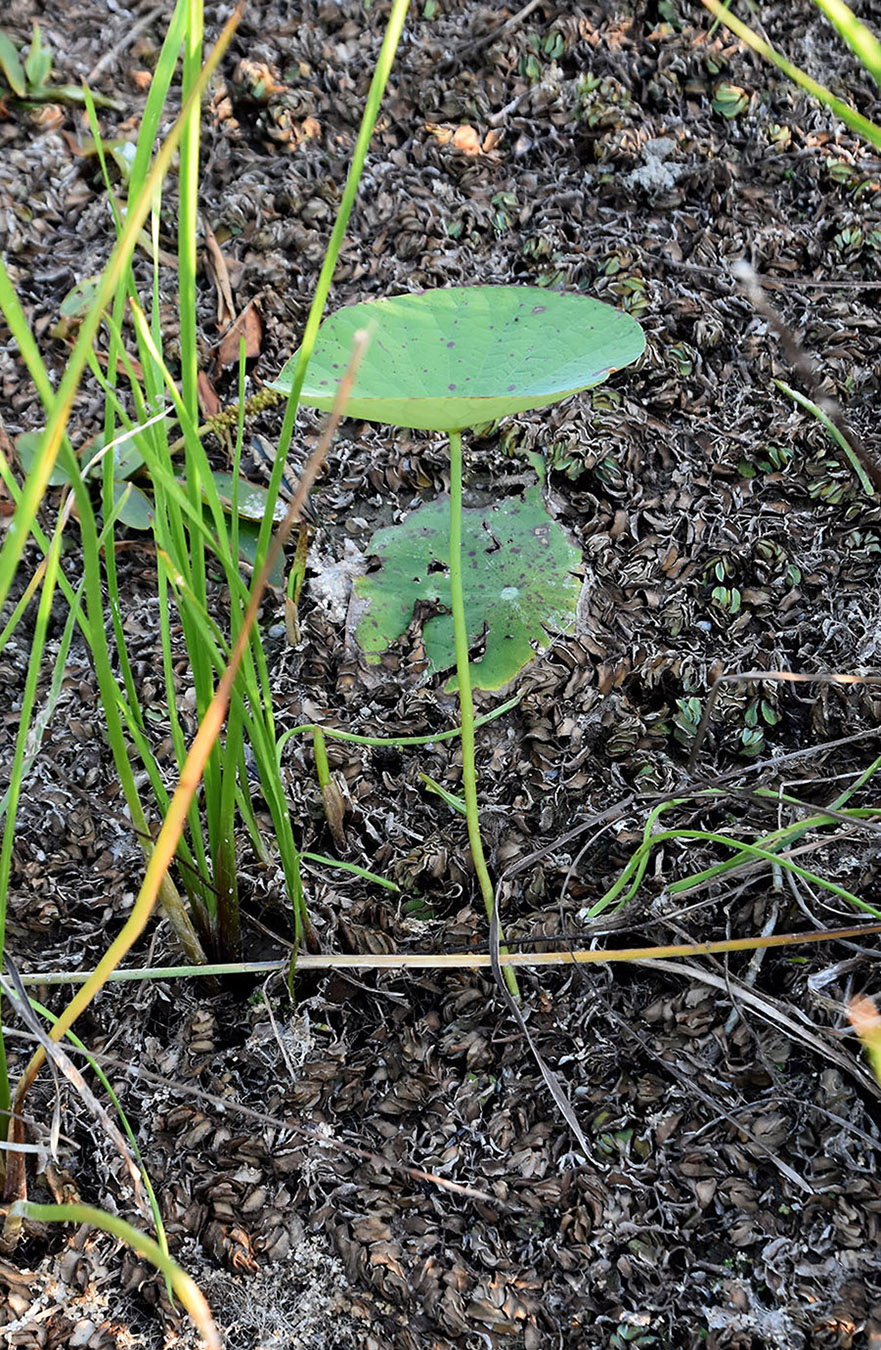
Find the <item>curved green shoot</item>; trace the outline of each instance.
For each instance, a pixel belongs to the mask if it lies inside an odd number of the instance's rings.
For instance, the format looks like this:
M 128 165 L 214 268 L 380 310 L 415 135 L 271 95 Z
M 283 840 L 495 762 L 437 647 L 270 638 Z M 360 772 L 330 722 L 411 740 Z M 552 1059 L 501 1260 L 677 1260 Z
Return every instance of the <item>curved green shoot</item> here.
M 159 1204 L 135 1134 L 111 1083 L 98 1061 L 82 1041 L 71 1029 L 66 1032 L 66 1039 L 83 1054 L 93 1072 L 98 1079 L 112 1104 L 117 1115 L 139 1169 L 158 1237 L 158 1244 L 165 1255 L 169 1256 L 167 1238 Z M 30 998 L 29 1002 L 34 1011 L 51 1023 L 56 1022 L 55 1014 L 34 998 Z M 173 1292 L 173 1286 L 166 1275 L 166 1284 L 170 1297 Z
M 460 737 L 462 728 L 456 727 L 446 731 L 416 736 L 388 737 L 372 737 L 343 731 L 322 725 L 321 730 L 326 737 L 350 743 L 371 747 L 406 747 L 431 745 Z M 475 726 L 480 727 L 498 718 L 518 705 L 522 696 L 518 694 L 476 720 Z M 279 764 L 281 761 L 281 754 L 288 741 L 296 735 L 313 734 L 317 724 L 309 723 L 288 729 L 278 740 Z
M 775 379 L 774 383 L 776 387 L 813 416 L 823 427 L 829 436 L 842 451 L 857 479 L 864 494 L 870 499 L 875 499 L 876 492 L 852 447 L 835 424 L 818 404 L 792 387 L 783 380 Z
M 121 1218 L 88 1205 L 78 1204 L 39 1204 L 19 1199 L 10 1208 L 7 1215 L 7 1223 L 29 1219 L 39 1223 L 87 1224 L 100 1229 L 124 1242 L 158 1269 L 166 1278 L 202 1335 L 209 1350 L 222 1350 L 222 1342 L 207 1301 L 190 1276 L 151 1238 Z

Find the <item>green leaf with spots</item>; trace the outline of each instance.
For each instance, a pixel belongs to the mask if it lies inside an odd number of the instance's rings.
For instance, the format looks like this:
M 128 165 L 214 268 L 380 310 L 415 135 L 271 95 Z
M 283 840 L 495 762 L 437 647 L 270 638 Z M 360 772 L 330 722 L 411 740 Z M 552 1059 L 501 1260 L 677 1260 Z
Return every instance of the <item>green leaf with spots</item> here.
M 537 485 L 520 498 L 506 499 L 490 507 L 464 510 L 462 551 L 466 616 L 470 645 L 484 638 L 483 654 L 470 665 L 474 686 L 493 691 L 509 682 L 549 640 L 547 630 L 571 631 L 581 586 L 573 571 L 581 563 L 581 552 L 561 526 L 549 516 Z M 446 496 L 415 511 L 402 524 L 380 530 L 372 538 L 370 550 L 379 560 L 379 570 L 357 580 L 354 590 L 365 606 L 355 636 L 370 663 L 378 663 L 383 652 L 404 633 L 420 601 L 441 608 L 422 625 L 425 648 L 432 672 L 447 670 L 456 664 L 452 620 L 450 613 L 449 550 L 450 503 Z M 446 688 L 457 688 L 453 677 Z
M 534 287 L 508 286 L 478 286 L 441 289 L 360 303 L 337 311 L 323 322 L 307 370 L 300 402 L 329 412 L 350 359 L 356 333 L 365 329 L 371 336 L 346 407 L 346 415 L 398 426 L 447 431 L 460 430 L 517 412 L 544 407 L 605 380 L 611 372 L 636 360 L 646 344 L 640 325 L 630 315 L 581 294 L 565 294 Z M 288 393 L 297 363 L 294 356 L 271 387 Z

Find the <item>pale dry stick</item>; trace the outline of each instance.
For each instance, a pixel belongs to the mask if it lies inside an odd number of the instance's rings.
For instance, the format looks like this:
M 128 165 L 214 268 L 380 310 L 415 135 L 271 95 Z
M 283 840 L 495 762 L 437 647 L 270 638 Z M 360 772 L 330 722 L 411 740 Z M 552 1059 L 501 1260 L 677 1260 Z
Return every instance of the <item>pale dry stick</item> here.
M 741 985 L 733 977 L 728 981 L 698 965 L 658 959 L 644 964 L 678 977 L 686 977 L 728 993 L 732 987 L 740 999 L 768 1022 L 781 1028 L 789 1038 L 798 1041 L 835 1064 L 877 1099 L 881 1099 L 881 1088 L 874 1078 L 863 1069 L 858 1060 L 847 1055 L 833 1042 L 827 1041 L 817 1028 L 803 1015 L 793 1016 L 779 1008 L 773 1000 Z
M 881 676 L 873 675 L 829 674 L 806 674 L 777 670 L 754 670 L 745 672 L 725 672 L 716 679 L 709 692 L 695 736 L 687 767 L 689 774 L 693 774 L 697 758 L 706 735 L 710 719 L 723 684 L 769 681 L 775 680 L 793 683 L 841 685 L 872 684 L 881 684 Z
M 529 953 L 500 952 L 499 965 L 527 969 L 533 967 L 635 962 L 749 951 L 764 947 L 786 947 L 860 938 L 881 933 L 881 923 L 869 923 L 852 927 L 759 937 L 714 940 L 657 946 L 601 949 L 571 949 Z M 492 968 L 493 960 L 491 953 L 464 952 L 460 953 L 300 954 L 297 961 L 297 970 L 392 970 L 402 973 L 413 970 L 472 970 Z M 248 974 L 263 975 L 288 970 L 288 961 L 266 960 L 254 962 L 216 963 L 206 966 L 184 966 L 115 970 L 106 975 L 104 982 L 111 983 Z M 100 966 L 91 972 L 45 971 L 29 973 L 21 977 L 24 985 L 86 984 L 93 979 Z
M 152 1221 L 152 1216 L 142 1194 L 142 1176 L 128 1144 L 118 1127 L 92 1091 L 64 1049 L 50 1038 L 31 1007 L 18 971 L 7 951 L 4 962 L 9 976 L 9 981 L 0 974 L 0 987 L 9 1004 L 43 1047 L 53 1067 L 66 1077 L 88 1109 L 97 1120 L 120 1154 L 132 1181 L 135 1201 L 142 1214 L 148 1221 Z M 49 1152 L 55 1157 L 57 1140 L 54 1133 L 48 1143 Z
M 685 1074 L 677 1065 L 665 1059 L 654 1047 L 649 1040 L 617 1013 L 606 999 L 605 1004 L 606 1013 L 625 1035 L 636 1041 L 642 1051 L 657 1062 L 665 1073 L 672 1074 L 682 1085 L 689 1096 L 696 1096 L 721 1118 L 727 1120 L 738 1132 L 747 1138 L 773 1161 L 783 1175 L 801 1190 L 809 1194 L 814 1194 L 815 1190 L 806 1179 L 793 1169 L 760 1138 L 737 1120 L 736 1113 L 727 1109 L 697 1082 L 694 1076 Z M 703 1130 L 698 1130 L 693 1137 L 697 1137 Z M 709 1124 L 701 1128 L 709 1128 Z
M 490 929 L 489 938 L 491 967 L 495 983 L 504 1003 L 522 1034 L 554 1102 L 576 1139 L 587 1161 L 593 1159 L 587 1139 L 580 1125 L 574 1110 L 557 1075 L 544 1060 L 531 1034 L 518 1004 L 518 1000 L 514 998 L 504 977 L 501 961 L 502 953 L 500 947 L 500 925 L 498 916 L 500 907 L 502 884 L 501 879 L 495 889 L 490 917 Z
M 781 291 L 786 290 L 810 289 L 814 290 L 835 289 L 865 290 L 881 288 L 881 282 L 855 278 L 848 280 L 820 280 L 800 275 L 792 275 L 782 278 L 754 271 L 755 280 L 764 288 Z M 739 284 L 735 275 L 727 274 L 718 267 L 704 266 L 684 260 L 677 260 L 667 255 L 644 249 L 644 256 L 650 260 L 678 270 L 706 276 L 736 288 Z
M 206 252 L 211 265 L 217 291 L 217 326 L 225 328 L 229 327 L 235 322 L 236 312 L 228 268 L 221 248 L 207 218 L 202 219 Z M 230 316 L 224 323 L 226 314 Z
M 557 902 L 561 917 L 563 919 L 563 905 L 568 888 L 576 869 L 586 853 L 594 846 L 601 836 L 614 826 L 619 818 L 613 817 L 595 831 L 585 843 L 581 846 L 569 865 L 563 880 Z M 577 917 L 583 919 L 590 916 L 582 910 Z
M 771 756 L 745 764 L 713 779 L 713 788 L 734 782 L 748 774 L 762 772 L 766 769 L 776 769 L 795 760 L 816 757 L 830 750 L 851 746 L 861 741 L 878 738 L 878 729 L 874 727 L 826 742 L 807 746 L 776 756 Z M 669 794 L 670 797 L 684 795 L 689 790 L 684 784 L 681 789 Z
M 502 882 L 508 881 L 521 872 L 554 853 L 581 836 L 588 830 L 601 825 L 605 828 L 604 822 L 614 823 L 626 815 L 628 810 L 637 802 L 636 794 L 632 794 L 621 802 L 599 813 L 594 813 L 582 822 L 549 844 L 521 858 L 507 868 L 500 878 Z
M 817 928 L 821 925 L 822 919 L 810 909 L 800 884 L 801 878 L 797 878 L 792 872 L 786 871 L 786 882 L 790 892 L 797 906 L 809 921 Z M 816 892 L 810 891 L 810 898 L 816 903 L 817 899 Z
M 453 52 L 445 57 L 442 63 L 445 67 L 454 62 L 457 58 L 466 53 L 470 55 L 478 54 L 505 34 L 511 32 L 529 17 L 541 4 L 543 0 L 529 0 L 522 8 L 488 33 L 478 39 L 468 39 L 457 45 Z
M 760 948 L 752 954 L 747 970 L 742 979 L 742 985 L 750 987 L 754 986 L 765 957 L 767 949 Z M 779 908 L 776 902 L 770 905 L 770 912 L 760 931 L 762 936 L 770 935 L 775 928 L 779 914 Z M 732 998 L 732 1009 L 724 1025 L 724 1033 L 726 1037 L 731 1035 L 741 1015 L 736 1005 L 736 1001 Z M 726 978 L 730 981 L 730 973 L 726 964 L 725 970 Z
M 105 52 L 89 72 L 86 78 L 86 84 L 91 85 L 106 70 L 110 68 L 116 60 L 134 41 L 141 33 L 147 29 L 158 19 L 164 18 L 165 6 L 157 6 L 135 22 L 127 24 L 124 36 L 112 47 Z
M 873 833 L 881 833 L 881 819 L 875 820 L 867 818 L 855 820 L 854 816 L 833 807 L 790 797 L 785 798 L 780 797 L 780 804 L 788 807 L 794 812 L 801 812 L 812 816 L 821 815 L 831 821 L 835 821 L 851 830 L 857 828 Z M 774 798 L 757 790 L 729 788 L 725 795 L 754 805 L 769 805 Z M 860 770 L 845 774 L 834 775 L 823 780 L 825 784 L 847 778 L 857 778 L 860 774 Z M 714 795 L 717 799 L 721 794 L 708 788 L 706 796 Z M 872 734 L 877 738 L 878 734 L 877 728 Z M 778 823 L 778 830 L 786 828 Z

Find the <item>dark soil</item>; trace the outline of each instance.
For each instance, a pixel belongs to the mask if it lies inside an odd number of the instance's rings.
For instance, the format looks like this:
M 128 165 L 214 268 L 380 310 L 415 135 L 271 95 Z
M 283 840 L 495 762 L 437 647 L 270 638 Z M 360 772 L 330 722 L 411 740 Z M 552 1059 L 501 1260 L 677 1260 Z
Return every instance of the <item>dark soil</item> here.
M 721 786 L 719 799 L 671 807 L 656 828 L 714 829 L 757 838 L 799 815 L 758 786 L 827 804 L 879 754 L 877 685 L 754 679 L 724 684 L 693 770 L 694 707 L 722 672 L 873 675 L 879 668 L 879 509 L 819 424 L 775 386 L 775 377 L 836 402 L 867 455 L 879 458 L 879 162 L 824 111 L 726 37 L 691 0 L 530 5 L 520 12 L 463 0 L 413 7 L 330 303 L 451 284 L 512 281 L 581 290 L 635 312 L 648 334 L 645 357 L 593 393 L 510 423 L 469 447 L 471 491 L 519 492 L 529 448 L 547 456 L 549 505 L 583 547 L 585 584 L 578 627 L 518 678 L 519 705 L 478 737 L 484 829 L 511 940 L 618 947 L 842 927 L 858 920 L 849 904 L 784 872 L 743 868 L 680 900 L 668 885 L 728 855 L 697 843 L 660 846 L 629 905 L 590 922 L 585 915 L 630 857 L 658 800 Z M 157 1189 L 172 1250 L 204 1289 L 232 1347 L 737 1347 L 876 1347 L 881 1343 L 879 1093 L 848 1030 L 847 997 L 878 990 L 877 938 L 676 962 L 523 972 L 524 1015 L 538 1048 L 563 1081 L 591 1147 L 584 1156 L 487 972 L 300 975 L 293 1009 L 282 980 L 211 994 L 197 981 L 109 986 L 76 1030 L 106 1062 Z M 237 307 L 259 306 L 264 336 L 250 387 L 273 378 L 296 347 L 343 184 L 388 5 L 252 0 L 206 107 L 202 211 L 223 252 Z M 440 440 L 346 422 L 314 497 L 317 526 L 298 646 L 287 645 L 278 596 L 263 607 L 280 730 L 312 719 L 374 735 L 422 735 L 456 725 L 455 703 L 426 672 L 416 627 L 378 671 L 365 669 L 346 639 L 345 600 L 328 582 L 367 553 L 372 529 L 443 491 L 448 459 Z M 87 651 L 75 641 L 19 816 L 6 946 L 21 972 L 90 968 L 123 923 L 144 869 L 113 776 Z M 307 872 L 309 903 L 325 951 L 485 951 L 486 927 L 461 819 L 423 788 L 422 771 L 456 792 L 461 774 L 455 741 L 425 748 L 380 753 L 336 743 L 331 761 L 349 795 L 345 857 L 398 880 L 399 898 L 318 866 Z M 49 367 L 60 373 L 68 348 L 52 331 L 67 291 L 103 266 L 113 225 L 95 162 L 77 153 L 86 125 L 70 104 L 27 110 L 7 99 L 0 122 L 0 245 Z M 34 1230 L 0 1265 L 0 1324 L 14 1347 L 194 1345 L 153 1271 L 101 1233 Z M 171 4 L 8 0 L 0 27 L 24 43 L 36 17 L 64 83 L 87 78 L 124 109 L 101 113 L 105 136 L 133 134 Z M 118 1153 L 77 1096 L 44 1072 L 29 1100 L 32 1197 L 73 1195 L 144 1224 Z M 881 101 L 807 0 L 762 7 L 767 36 L 878 121 Z M 164 735 L 153 554 L 135 534 L 119 559 L 126 628 L 143 700 Z M 808 836 L 803 865 L 878 905 L 877 827 L 833 824 Z M 247 954 L 284 957 L 291 922 L 278 869 L 259 864 L 241 840 Z M 310 751 L 299 745 L 284 762 L 299 841 L 317 853 L 339 852 L 324 821 Z M 0 328 L 3 452 L 41 417 L 23 362 Z M 0 763 L 10 764 L 28 655 L 27 619 L 0 655 Z M 772 325 L 731 273 L 744 257 L 816 373 L 795 370 Z M 215 371 L 217 289 L 206 263 L 199 296 L 205 370 Z M 165 922 L 155 924 L 129 963 L 170 964 L 180 959 Z M 85 384 L 71 427 L 76 444 L 98 429 L 100 394 Z M 164 267 L 167 336 L 173 348 L 175 271 Z M 56 1090 L 61 1092 L 59 1158 L 48 1150 Z M 213 375 L 221 400 L 234 397 L 235 373 Z M 271 442 L 280 424 L 270 413 L 251 429 Z M 211 37 L 231 7 L 208 3 Z M 313 443 L 316 420 L 304 417 L 299 451 Z M 173 252 L 174 185 L 163 202 Z M 261 96 L 261 63 L 280 87 Z M 80 574 L 72 530 L 67 575 Z M 64 991 L 36 991 L 57 1009 Z M 849 804 L 872 805 L 871 784 Z

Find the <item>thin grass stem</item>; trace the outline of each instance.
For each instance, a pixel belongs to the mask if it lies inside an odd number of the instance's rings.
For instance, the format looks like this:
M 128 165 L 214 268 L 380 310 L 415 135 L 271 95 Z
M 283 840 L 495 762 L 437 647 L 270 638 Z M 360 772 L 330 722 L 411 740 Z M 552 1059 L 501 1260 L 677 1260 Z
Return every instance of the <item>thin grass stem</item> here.
M 30 1219 L 39 1223 L 64 1223 L 78 1225 L 85 1224 L 105 1231 L 128 1245 L 152 1264 L 168 1279 L 175 1293 L 189 1313 L 204 1339 L 208 1350 L 222 1350 L 222 1342 L 206 1299 L 190 1276 L 150 1237 L 119 1217 L 84 1204 L 40 1204 L 20 1199 L 9 1208 L 6 1222 Z

